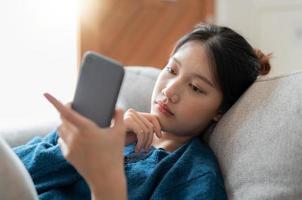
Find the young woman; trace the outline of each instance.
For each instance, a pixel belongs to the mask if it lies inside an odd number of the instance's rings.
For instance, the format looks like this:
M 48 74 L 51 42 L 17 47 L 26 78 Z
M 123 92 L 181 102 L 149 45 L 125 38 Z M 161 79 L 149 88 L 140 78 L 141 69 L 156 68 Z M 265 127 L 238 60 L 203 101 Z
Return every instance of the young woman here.
M 230 28 L 204 24 L 196 25 L 194 30 L 183 37 L 178 41 L 165 68 L 161 71 L 154 88 L 151 101 L 151 113 L 143 113 L 130 109 L 123 115 L 122 110 L 117 110 L 111 128 L 101 128 L 91 121 L 72 110 L 69 106 L 65 106 L 49 94 L 44 95 L 52 103 L 61 115 L 62 123 L 56 131 L 43 138 L 37 138 L 25 145 L 14 149 L 31 174 L 39 195 L 40 199 L 87 199 L 91 197 L 95 199 L 147 199 L 227 199 L 223 184 L 223 180 L 215 156 L 206 143 L 202 141 L 202 136 L 205 131 L 213 126 L 255 80 L 260 75 L 268 74 L 270 67 L 268 61 L 269 57 L 259 51 L 255 51 L 244 38 Z

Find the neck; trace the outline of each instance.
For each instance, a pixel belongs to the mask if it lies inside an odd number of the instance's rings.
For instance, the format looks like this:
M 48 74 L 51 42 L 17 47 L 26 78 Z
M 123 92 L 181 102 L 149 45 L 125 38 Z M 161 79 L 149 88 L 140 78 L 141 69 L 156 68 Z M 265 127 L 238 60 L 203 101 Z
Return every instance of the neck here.
M 177 136 L 173 134 L 166 132 L 162 132 L 162 136 L 159 138 L 155 133 L 154 135 L 152 145 L 156 148 L 162 148 L 169 152 L 173 152 L 174 151 L 178 148 L 183 145 L 189 140 L 193 137 L 191 136 Z

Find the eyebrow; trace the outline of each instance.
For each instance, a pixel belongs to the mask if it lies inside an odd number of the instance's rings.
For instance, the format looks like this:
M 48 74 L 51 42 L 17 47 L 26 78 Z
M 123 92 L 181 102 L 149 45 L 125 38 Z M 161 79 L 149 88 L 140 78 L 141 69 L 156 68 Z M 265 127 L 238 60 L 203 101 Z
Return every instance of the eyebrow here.
M 195 73 L 193 73 L 193 75 L 199 78 L 209 85 L 214 88 L 214 84 L 205 77 L 199 74 Z M 173 60 L 180 66 L 181 66 L 181 62 L 177 59 L 174 57 L 172 57 Z

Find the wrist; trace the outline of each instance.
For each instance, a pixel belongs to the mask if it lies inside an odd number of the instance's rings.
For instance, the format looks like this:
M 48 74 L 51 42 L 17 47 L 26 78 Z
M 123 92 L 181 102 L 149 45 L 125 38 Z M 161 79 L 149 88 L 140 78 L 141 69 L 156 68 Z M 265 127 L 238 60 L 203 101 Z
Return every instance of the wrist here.
M 121 169 L 123 170 L 117 169 L 113 169 L 104 171 L 104 173 L 99 173 L 101 174 L 89 183 L 90 190 L 91 188 L 92 198 L 93 200 L 106 199 L 127 199 L 127 192 L 126 179 L 125 174 L 123 168 Z

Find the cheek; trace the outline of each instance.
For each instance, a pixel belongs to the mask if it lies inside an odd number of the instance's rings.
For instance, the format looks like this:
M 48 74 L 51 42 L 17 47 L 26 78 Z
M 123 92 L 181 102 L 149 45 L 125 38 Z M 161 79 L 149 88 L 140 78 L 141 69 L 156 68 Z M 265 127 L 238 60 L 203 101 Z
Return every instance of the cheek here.
M 183 113 L 182 116 L 183 120 L 195 122 L 196 121 L 200 121 L 201 119 L 208 118 L 205 116 L 208 116 L 210 111 L 210 110 L 207 104 L 199 102 L 198 103 L 191 101 L 193 102 L 189 102 L 180 109 L 182 109 L 181 113 Z
M 181 111 L 182 115 L 180 116 L 179 121 L 181 121 L 188 126 L 193 128 L 196 127 L 201 127 L 205 126 L 212 120 L 215 115 L 218 108 L 218 105 L 209 99 L 203 99 L 203 100 L 188 101 L 186 105 L 182 106 Z

